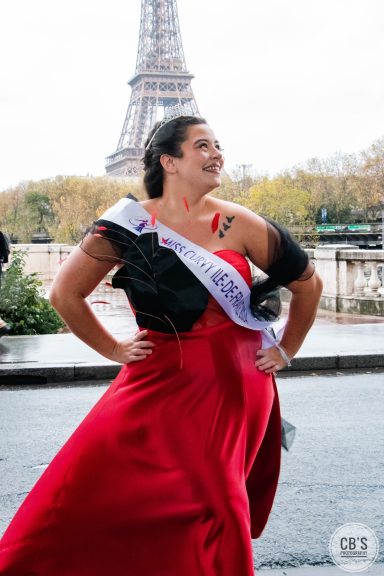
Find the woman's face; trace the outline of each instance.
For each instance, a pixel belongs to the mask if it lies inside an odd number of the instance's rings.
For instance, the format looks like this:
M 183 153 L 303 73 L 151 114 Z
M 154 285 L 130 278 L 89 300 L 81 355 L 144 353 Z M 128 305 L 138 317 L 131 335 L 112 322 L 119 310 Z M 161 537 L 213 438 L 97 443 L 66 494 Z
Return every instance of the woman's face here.
M 221 180 L 220 174 L 224 164 L 224 160 L 219 143 L 210 127 L 206 124 L 190 125 L 186 133 L 186 140 L 181 144 L 182 158 L 175 158 L 175 164 L 179 177 L 196 186 L 201 186 L 204 192 L 208 192 L 220 186 Z

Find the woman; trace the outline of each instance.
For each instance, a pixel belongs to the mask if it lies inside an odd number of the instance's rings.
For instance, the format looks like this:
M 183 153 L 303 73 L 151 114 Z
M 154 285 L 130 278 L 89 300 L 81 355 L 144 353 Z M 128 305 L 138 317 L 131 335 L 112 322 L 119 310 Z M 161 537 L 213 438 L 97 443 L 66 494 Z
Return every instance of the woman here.
M 302 250 L 282 230 L 244 208 L 207 195 L 219 185 L 224 155 L 211 129 L 201 117 L 179 117 L 156 125 L 146 142 L 144 182 L 150 199 L 140 203 L 124 199 L 106 212 L 60 270 L 51 292 L 52 303 L 77 336 L 107 358 L 125 364 L 119 375 L 52 462 L 22 506 L 4 536 L 0 556 L 0 573 L 8 575 L 119 576 L 247 576 L 253 574 L 251 538 L 260 536 L 271 509 L 279 474 L 281 429 L 278 398 L 273 374 L 285 366 L 298 350 L 313 321 L 322 286 Z M 116 262 L 123 264 L 112 282 L 127 292 L 140 329 L 134 337 L 118 341 L 99 323 L 85 300 Z M 250 271 L 245 255 L 269 275 L 264 291 L 284 282 L 292 292 L 289 316 L 281 341 L 275 343 L 266 328 L 270 314 L 259 302 L 264 299 L 258 287 L 249 295 Z

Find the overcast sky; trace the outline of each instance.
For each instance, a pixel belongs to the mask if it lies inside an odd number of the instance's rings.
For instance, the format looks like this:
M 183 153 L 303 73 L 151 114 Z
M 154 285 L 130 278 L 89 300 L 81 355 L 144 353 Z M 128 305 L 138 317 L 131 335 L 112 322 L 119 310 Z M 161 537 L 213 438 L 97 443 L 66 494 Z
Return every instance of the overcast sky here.
M 195 76 L 192 85 L 201 114 L 207 118 L 224 148 L 228 169 L 240 164 L 253 164 L 257 172 L 273 174 L 315 156 L 326 157 L 337 151 L 356 153 L 384 135 L 384 1 L 377 0 L 178 0 L 179 17 L 187 66 Z M 139 31 L 140 0 L 2 0 L 1 6 L 0 51 L 0 190 L 27 179 L 42 179 L 60 174 L 103 175 L 105 156 L 116 150 L 130 96 L 130 88 L 126 83 L 134 75 Z

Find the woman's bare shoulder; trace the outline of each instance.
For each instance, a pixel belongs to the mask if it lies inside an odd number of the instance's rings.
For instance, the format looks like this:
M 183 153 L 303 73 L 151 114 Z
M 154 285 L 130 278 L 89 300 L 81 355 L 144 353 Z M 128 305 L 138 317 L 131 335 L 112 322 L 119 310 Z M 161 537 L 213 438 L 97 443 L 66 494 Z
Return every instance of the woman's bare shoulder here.
M 218 198 L 214 197 L 210 197 L 211 203 L 212 208 L 221 213 L 225 217 L 229 216 L 230 217 L 234 216 L 238 221 L 240 223 L 253 226 L 251 228 L 258 227 L 261 229 L 265 229 L 266 224 L 264 218 L 263 218 L 242 205 L 234 202 L 228 201 Z
M 264 218 L 256 214 L 247 208 L 239 204 L 215 198 L 213 198 L 215 210 L 220 213 L 223 219 L 231 224 L 231 232 L 233 240 L 240 252 L 246 254 L 252 262 L 262 269 L 265 269 L 267 265 L 268 245 L 268 241 L 267 224 Z

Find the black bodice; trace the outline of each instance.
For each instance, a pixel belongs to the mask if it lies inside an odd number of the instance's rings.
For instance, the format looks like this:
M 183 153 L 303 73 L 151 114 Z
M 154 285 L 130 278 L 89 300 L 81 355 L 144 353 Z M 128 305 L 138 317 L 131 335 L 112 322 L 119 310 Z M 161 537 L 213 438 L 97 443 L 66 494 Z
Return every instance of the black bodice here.
M 141 327 L 167 333 L 190 331 L 207 307 L 209 296 L 209 292 L 182 261 L 173 250 L 159 245 L 157 232 L 135 233 L 111 221 L 100 219 L 95 223 L 93 228 L 83 240 L 82 247 L 89 255 L 98 259 L 119 262 L 122 266 L 113 277 L 112 284 L 114 288 L 120 288 L 124 290 L 136 315 L 137 324 Z M 304 280 L 310 277 L 314 270 L 305 252 L 290 235 L 287 230 L 275 223 L 267 221 L 269 256 L 269 265 L 266 271 L 267 278 L 260 282 L 254 282 L 251 288 L 250 306 L 252 314 L 258 319 L 274 321 L 280 312 L 280 301 L 277 289 L 295 280 Z
M 139 236 L 131 235 L 131 239 L 122 250 L 121 259 L 124 265 L 117 272 L 113 278 L 112 284 L 114 288 L 122 288 L 126 293 L 136 316 L 137 323 L 140 327 L 168 333 L 189 331 L 198 318 L 202 315 L 207 305 L 209 294 L 207 290 L 172 250 L 159 245 L 156 233 L 146 233 Z

